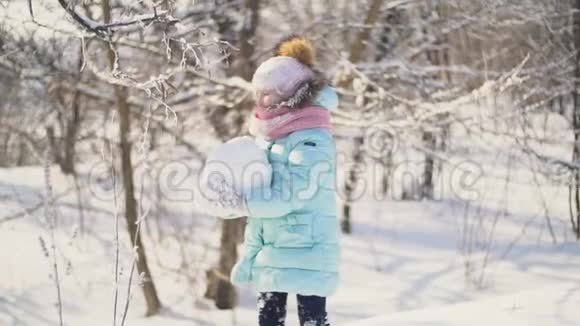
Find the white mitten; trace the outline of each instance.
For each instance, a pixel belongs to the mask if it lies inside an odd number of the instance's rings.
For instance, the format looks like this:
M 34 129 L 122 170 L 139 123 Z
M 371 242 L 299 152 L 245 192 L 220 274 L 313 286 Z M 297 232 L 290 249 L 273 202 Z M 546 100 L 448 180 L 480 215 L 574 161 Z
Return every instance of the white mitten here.
M 243 195 L 236 190 L 231 182 L 227 181 L 223 173 L 214 171 L 213 173 L 209 173 L 206 183 L 202 187 L 203 189 L 200 194 L 205 202 L 206 203 L 201 203 L 202 208 L 208 214 L 226 218 L 234 218 L 243 216 L 247 216 L 247 209 Z
M 246 136 L 235 138 L 219 146 L 209 154 L 204 167 L 200 175 L 199 186 L 199 192 L 196 196 L 196 203 L 199 208 L 208 214 L 224 218 L 234 218 L 248 215 L 245 199 L 245 195 L 256 189 L 270 186 L 272 170 L 267 158 L 265 150 L 259 147 L 252 138 Z

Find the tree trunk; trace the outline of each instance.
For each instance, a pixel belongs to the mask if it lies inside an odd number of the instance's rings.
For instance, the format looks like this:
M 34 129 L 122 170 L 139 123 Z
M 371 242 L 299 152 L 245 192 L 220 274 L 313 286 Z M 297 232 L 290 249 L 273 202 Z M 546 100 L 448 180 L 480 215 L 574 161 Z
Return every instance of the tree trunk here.
M 133 177 L 133 168 L 131 160 L 132 144 L 129 138 L 131 129 L 130 108 L 128 101 L 128 88 L 120 86 L 115 86 L 115 95 L 117 102 L 117 107 L 119 118 L 119 144 L 120 153 L 122 182 L 124 191 L 125 207 L 125 215 L 127 226 L 131 241 L 136 249 L 137 258 L 136 265 L 139 275 L 143 275 L 142 281 L 142 288 L 146 303 L 146 316 L 151 316 L 159 313 L 161 305 L 154 282 L 149 269 L 144 247 L 138 225 L 138 221 L 137 202 L 135 198 L 134 182 Z M 102 6 L 105 23 L 109 23 L 111 18 L 111 12 L 109 0 L 102 0 Z M 115 61 L 115 54 L 111 48 L 107 54 L 112 68 Z
M 78 129 L 80 122 L 80 95 L 78 91 L 74 91 L 71 108 L 71 117 L 67 119 L 67 126 L 65 135 L 64 140 L 63 156 L 62 158 L 61 169 L 64 174 L 75 174 L 75 166 L 74 162 L 75 154 L 75 148 L 76 140 Z
M 378 45 L 377 54 L 375 58 L 375 62 L 380 62 L 389 56 L 390 53 L 396 45 L 398 41 L 393 32 L 397 27 L 401 25 L 401 12 L 398 8 L 393 8 L 386 13 L 383 20 L 384 22 L 380 38 L 381 42 Z M 385 156 L 380 157 L 378 161 L 383 167 L 381 175 L 381 188 L 382 198 L 386 198 L 389 193 L 390 185 L 390 179 L 393 168 L 393 150 L 395 150 L 390 143 L 386 149 L 385 147 L 386 153 L 380 153 Z M 383 111 L 388 112 L 390 111 L 385 107 Z
M 382 176 L 381 185 L 381 190 L 384 197 L 382 198 L 386 198 L 386 196 L 390 194 L 389 191 L 391 186 L 390 182 L 390 178 L 393 170 L 393 152 L 389 151 L 383 159 L 382 162 L 383 167 L 384 167 Z
M 51 153 L 53 154 L 53 158 L 52 159 L 60 166 L 62 166 L 62 160 L 54 131 L 54 127 L 53 126 L 50 126 L 46 127 L 46 135 L 50 149 Z
M 217 309 L 231 309 L 237 305 L 238 297 L 237 292 L 234 285 L 230 282 L 229 277 L 231 271 L 237 259 L 238 234 L 240 233 L 240 223 L 242 219 L 224 220 L 222 226 L 222 232 L 220 242 L 220 255 L 218 265 L 214 270 L 208 272 L 208 286 L 205 297 L 215 301 Z
M 344 186 L 344 201 L 341 209 L 342 213 L 341 228 L 344 233 L 350 234 L 352 230 L 351 219 L 352 221 L 352 212 L 353 192 L 357 185 L 358 181 L 358 167 L 362 166 L 364 142 L 364 137 L 358 135 L 354 140 L 353 165 L 352 169 L 348 172 L 348 176 Z M 350 46 L 349 61 L 353 63 L 359 62 L 367 46 L 367 42 L 370 36 L 371 28 L 364 28 L 357 36 L 354 43 Z M 368 10 L 364 25 L 369 26 L 374 25 L 380 16 L 381 8 L 383 0 L 373 0 Z M 352 75 L 344 76 L 338 86 L 342 88 L 350 87 L 353 79 Z
M 423 199 L 434 199 L 434 185 L 435 159 L 431 152 L 435 152 L 438 150 L 445 150 L 449 131 L 447 125 L 437 132 L 424 130 L 422 136 L 423 144 L 428 153 L 425 153 L 423 177 L 420 198 Z M 442 83 L 449 83 L 451 75 L 442 68 L 449 65 L 449 55 L 446 47 L 448 43 L 447 35 L 442 35 L 434 42 L 435 50 L 427 50 L 425 54 L 428 63 L 434 66 L 441 68 L 441 72 L 432 77 Z M 440 17 L 444 17 L 448 15 L 448 9 L 439 0 L 431 3 L 426 8 L 427 18 L 435 11 Z M 444 114 L 437 117 L 440 119 L 446 119 L 448 115 Z M 425 35 L 428 35 L 429 31 L 425 29 Z
M 430 153 L 426 153 L 425 156 L 423 176 L 421 192 L 421 199 L 433 199 L 434 191 L 433 172 L 434 174 L 434 158 Z M 433 132 L 427 131 L 423 131 L 423 142 L 425 147 L 430 150 L 435 150 L 436 140 L 435 136 Z
M 61 169 L 65 174 L 75 174 L 75 151 L 76 139 L 78 132 L 81 118 L 80 117 L 80 109 L 81 105 L 80 92 L 75 90 L 72 96 L 71 103 L 71 114 L 67 117 L 66 130 L 64 140 L 63 159 Z M 82 47 L 79 51 L 79 57 L 78 68 L 80 72 L 83 62 Z M 82 77 L 81 72 L 78 78 L 80 82 Z
M 351 224 L 352 211 L 353 193 L 356 188 L 359 178 L 360 168 L 362 165 L 363 156 L 362 147 L 364 144 L 364 137 L 356 137 L 354 140 L 353 164 L 351 168 L 348 172 L 348 176 L 345 181 L 344 192 L 345 195 L 342 210 L 341 228 L 344 233 L 349 234 L 352 232 L 352 222 Z
M 235 219 L 233 220 L 224 220 L 222 224 L 220 244 L 220 255 L 218 265 L 213 269 L 207 272 L 208 282 L 205 296 L 214 300 L 217 308 L 222 309 L 231 309 L 236 306 L 238 297 L 236 289 L 229 279 L 231 270 L 238 258 L 237 246 L 245 224 L 245 219 Z M 254 39 L 259 22 L 259 14 L 260 0 L 245 0 L 241 11 L 244 15 L 241 31 L 235 31 L 236 24 L 224 14 L 218 21 L 218 29 L 222 38 L 238 45 L 239 51 L 232 59 L 231 68 L 227 73 L 231 76 L 238 76 L 250 81 L 256 67 L 253 56 L 254 56 L 256 44 Z M 224 107 L 216 109 L 214 115 L 210 119 L 218 135 L 222 140 L 239 135 L 244 124 L 244 117 L 249 114 L 250 103 L 245 101 L 233 110 L 238 110 L 234 125 L 227 126 L 223 124 L 223 116 L 229 109 Z
M 574 143 L 572 157 L 573 162 L 577 162 L 580 158 L 580 11 L 580 0 L 576 0 L 574 4 L 573 25 L 574 50 L 576 51 L 575 64 L 575 74 L 573 94 L 573 119 Z M 574 175 L 574 179 L 573 183 L 570 187 L 570 207 L 572 228 L 578 240 L 580 237 L 580 169 L 575 169 L 573 173 Z
M 124 193 L 125 205 L 125 214 L 128 230 L 132 244 L 136 247 L 137 257 L 136 265 L 139 275 L 144 275 L 143 284 L 142 288 L 146 303 L 146 316 L 150 316 L 158 314 L 161 306 L 153 280 L 149 269 L 144 247 L 137 223 L 138 219 L 137 204 L 135 197 L 133 174 L 133 169 L 131 159 L 132 144 L 129 138 L 131 125 L 129 107 L 127 100 L 127 89 L 124 87 L 116 87 L 115 92 L 117 98 L 117 102 L 119 118 L 119 126 L 121 170 Z
M 16 166 L 23 166 L 26 164 L 27 156 L 27 148 L 24 141 L 23 142 L 22 140 L 18 142 L 19 146 L 17 159 L 16 162 Z

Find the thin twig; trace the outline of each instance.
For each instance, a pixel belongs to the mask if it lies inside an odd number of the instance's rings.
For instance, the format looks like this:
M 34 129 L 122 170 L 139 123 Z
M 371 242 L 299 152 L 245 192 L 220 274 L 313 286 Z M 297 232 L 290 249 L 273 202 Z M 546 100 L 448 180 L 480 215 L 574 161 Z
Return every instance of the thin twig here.
M 115 226 L 115 264 L 114 287 L 114 296 L 113 319 L 113 326 L 116 326 L 117 318 L 118 297 L 119 281 L 119 251 L 120 247 L 119 242 L 119 212 L 118 208 L 117 187 L 117 181 L 115 169 L 114 154 L 113 142 L 109 142 L 110 158 L 110 171 L 111 179 L 113 190 L 114 212 Z M 110 121 L 111 124 L 114 123 L 114 119 L 115 115 L 113 114 Z M 103 149 L 103 160 L 104 158 L 104 146 Z
M 30 15 L 32 19 L 32 21 L 35 21 L 33 10 L 32 4 L 32 0 L 28 0 L 28 7 Z
M 62 299 L 58 266 L 56 251 L 56 244 L 54 230 L 56 226 L 56 211 L 54 207 L 55 206 L 50 204 L 53 203 L 53 196 L 50 170 L 51 166 L 51 159 L 50 161 L 51 154 L 50 147 L 47 147 L 45 154 L 45 167 L 44 165 L 45 187 L 44 212 L 47 224 L 48 225 L 51 244 L 53 274 L 53 280 L 54 280 L 57 293 L 57 305 L 59 321 L 59 325 L 63 326 Z

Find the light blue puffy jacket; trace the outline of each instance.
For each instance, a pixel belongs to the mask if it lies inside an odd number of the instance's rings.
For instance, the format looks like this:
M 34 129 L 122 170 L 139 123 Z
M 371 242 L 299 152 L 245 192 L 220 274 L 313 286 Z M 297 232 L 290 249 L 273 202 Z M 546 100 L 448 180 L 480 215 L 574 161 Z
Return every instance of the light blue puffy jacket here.
M 306 129 L 291 133 L 286 137 L 265 145 L 273 171 L 270 189 L 246 195 L 246 201 L 250 215 L 247 220 L 245 235 L 245 253 L 234 267 L 231 276 L 232 282 L 237 285 L 250 284 L 259 292 L 286 292 L 306 295 L 329 296 L 336 291 L 339 279 L 338 273 L 340 252 L 339 245 L 339 236 L 340 232 L 336 214 L 336 191 L 335 187 L 336 165 L 336 151 L 334 139 L 330 133 L 323 129 Z

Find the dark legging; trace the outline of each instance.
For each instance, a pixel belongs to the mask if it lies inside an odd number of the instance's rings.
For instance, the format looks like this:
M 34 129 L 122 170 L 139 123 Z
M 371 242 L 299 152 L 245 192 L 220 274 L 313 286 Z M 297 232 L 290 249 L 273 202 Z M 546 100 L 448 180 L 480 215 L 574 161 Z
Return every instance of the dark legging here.
M 265 293 L 260 293 L 258 301 L 259 313 L 259 326 L 285 326 L 287 299 L 287 293 L 275 292 L 267 292 Z M 326 297 L 297 295 L 299 321 L 301 326 L 330 326 L 327 321 L 326 316 Z

